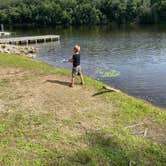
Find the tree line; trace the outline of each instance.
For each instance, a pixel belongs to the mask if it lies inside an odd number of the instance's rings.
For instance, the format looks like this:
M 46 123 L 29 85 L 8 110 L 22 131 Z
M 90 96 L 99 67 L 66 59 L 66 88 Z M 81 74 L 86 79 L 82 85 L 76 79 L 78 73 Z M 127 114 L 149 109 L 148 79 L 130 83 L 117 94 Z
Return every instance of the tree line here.
M 142 24 L 149 24 L 166 23 L 166 0 L 4 0 L 0 5 L 0 23 L 9 24 L 29 24 L 52 25 L 76 25 L 105 24 L 109 24 L 113 23 L 118 24 L 127 24 L 131 23 Z

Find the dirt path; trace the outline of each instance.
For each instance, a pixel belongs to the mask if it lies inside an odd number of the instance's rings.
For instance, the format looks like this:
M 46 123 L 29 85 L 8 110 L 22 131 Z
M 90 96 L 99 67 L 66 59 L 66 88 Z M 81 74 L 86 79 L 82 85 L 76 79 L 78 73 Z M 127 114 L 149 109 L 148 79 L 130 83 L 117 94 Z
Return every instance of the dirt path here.
M 57 118 L 64 119 L 77 120 L 77 123 L 82 124 L 82 126 L 87 128 L 89 127 L 97 128 L 105 125 L 110 126 L 112 122 L 111 117 L 108 117 L 108 113 L 114 110 L 111 103 L 106 102 L 99 96 L 93 96 L 95 91 L 85 88 L 77 82 L 74 88 L 69 88 L 69 77 L 57 75 L 49 75 L 45 76 L 41 75 L 34 75 L 31 73 L 12 68 L 2 68 L 0 76 L 1 82 L 5 85 L 1 86 L 0 98 L 1 96 L 0 105 L 1 103 L 0 111 L 23 111 L 26 113 L 44 114 L 48 113 L 55 114 Z

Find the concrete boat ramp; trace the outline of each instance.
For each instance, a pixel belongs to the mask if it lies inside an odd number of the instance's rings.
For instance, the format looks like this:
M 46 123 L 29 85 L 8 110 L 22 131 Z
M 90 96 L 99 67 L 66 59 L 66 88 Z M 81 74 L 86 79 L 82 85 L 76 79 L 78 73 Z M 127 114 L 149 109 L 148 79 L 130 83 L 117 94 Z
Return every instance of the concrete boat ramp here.
M 21 44 L 19 45 L 24 44 L 28 44 L 37 43 L 35 44 L 39 43 L 43 42 L 41 43 L 47 42 L 56 41 L 60 40 L 60 36 L 58 35 L 45 35 L 43 36 L 33 36 L 21 37 L 5 38 L 0 38 L 0 44 L 17 44 L 15 45 L 19 44 L 17 45 Z

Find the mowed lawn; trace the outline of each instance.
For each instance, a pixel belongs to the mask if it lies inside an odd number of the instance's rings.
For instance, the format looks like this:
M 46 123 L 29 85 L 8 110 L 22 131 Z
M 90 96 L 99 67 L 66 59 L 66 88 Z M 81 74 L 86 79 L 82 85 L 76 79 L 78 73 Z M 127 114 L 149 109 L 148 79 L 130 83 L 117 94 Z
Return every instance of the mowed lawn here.
M 166 111 L 155 107 L 142 101 L 129 96 L 123 93 L 110 92 L 102 89 L 103 84 L 85 76 L 86 85 L 82 86 L 78 79 L 75 88 L 69 88 L 70 75 L 70 71 L 55 68 L 44 63 L 16 55 L 0 54 L 0 165 L 5 166 L 40 166 L 44 165 L 53 166 L 78 166 L 82 165 L 95 166 L 160 166 L 166 165 Z

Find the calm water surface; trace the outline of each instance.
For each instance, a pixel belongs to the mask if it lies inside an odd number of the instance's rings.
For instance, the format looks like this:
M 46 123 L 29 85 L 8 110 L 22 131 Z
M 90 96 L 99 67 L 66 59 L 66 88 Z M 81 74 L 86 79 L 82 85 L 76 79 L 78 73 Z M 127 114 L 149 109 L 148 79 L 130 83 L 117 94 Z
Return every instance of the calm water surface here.
M 57 42 L 37 45 L 42 48 L 38 54 L 37 58 L 52 65 L 62 68 L 70 69 L 72 64 L 65 64 L 60 62 L 65 58 L 70 58 L 72 54 L 73 45 L 77 44 L 81 45 L 81 50 L 82 66 L 84 74 L 92 77 L 92 78 L 100 80 L 131 95 L 144 99 L 158 106 L 166 108 L 166 27 L 157 27 L 114 28 L 108 27 L 82 27 L 72 28 L 74 27 L 66 28 L 27 28 L 23 30 L 14 30 L 20 35 L 30 35 L 53 34 L 61 35 L 61 41 Z M 117 77 L 111 78 L 105 78 L 101 76 L 99 71 L 109 72 L 115 70 L 121 74 Z

